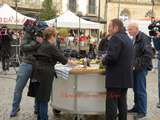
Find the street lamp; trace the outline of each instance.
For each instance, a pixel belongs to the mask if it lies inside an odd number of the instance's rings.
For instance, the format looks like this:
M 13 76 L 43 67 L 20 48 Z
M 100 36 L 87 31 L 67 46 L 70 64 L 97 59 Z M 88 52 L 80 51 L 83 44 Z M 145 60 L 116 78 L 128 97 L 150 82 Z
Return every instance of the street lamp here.
M 16 49 L 16 57 L 15 55 L 16 58 L 15 59 L 18 64 L 20 64 L 20 58 L 19 60 L 20 51 L 19 47 L 19 43 L 18 41 L 18 45 L 15 45 Z M 17 23 L 18 19 L 17 21 L 18 15 L 17 17 L 18 4 L 19 0 L 15 0 L 15 4 L 16 12 L 16 40 L 18 36 L 17 35 Z
M 100 23 L 100 11 L 101 5 L 100 0 L 99 0 L 98 9 L 98 23 Z M 96 42 L 98 43 L 100 39 L 100 30 L 98 28 L 98 35 L 97 33 L 98 38 Z
M 81 27 L 81 23 L 80 19 L 81 21 L 82 12 L 80 11 L 78 11 L 77 14 L 79 18 L 79 23 L 78 36 L 79 49 L 79 53 L 80 51 L 80 31 Z
M 120 14 L 120 8 L 121 0 L 119 0 L 118 5 L 118 11 L 117 18 L 119 18 Z
M 155 6 L 155 1 L 154 0 L 151 0 L 151 3 L 152 3 L 152 15 L 151 18 L 154 18 L 155 16 L 154 16 L 154 6 Z M 152 19 L 151 19 L 152 20 Z
M 19 0 L 15 0 L 15 4 L 16 12 L 16 31 L 17 29 L 17 16 L 18 4 L 16 4 L 20 1 Z
M 99 0 L 98 9 L 98 22 L 100 22 L 100 11 L 101 5 L 100 0 Z
M 57 18 L 55 18 L 55 28 L 57 28 Z

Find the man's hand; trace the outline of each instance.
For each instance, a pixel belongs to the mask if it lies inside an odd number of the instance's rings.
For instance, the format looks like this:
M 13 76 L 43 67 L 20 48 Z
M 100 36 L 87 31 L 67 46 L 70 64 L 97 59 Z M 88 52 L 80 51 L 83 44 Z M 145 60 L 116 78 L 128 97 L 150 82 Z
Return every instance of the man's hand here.
M 34 46 L 37 45 L 37 42 L 33 40 L 30 42 L 30 46 Z
M 68 62 L 69 65 L 73 66 L 77 65 L 77 62 L 75 60 L 69 59 Z

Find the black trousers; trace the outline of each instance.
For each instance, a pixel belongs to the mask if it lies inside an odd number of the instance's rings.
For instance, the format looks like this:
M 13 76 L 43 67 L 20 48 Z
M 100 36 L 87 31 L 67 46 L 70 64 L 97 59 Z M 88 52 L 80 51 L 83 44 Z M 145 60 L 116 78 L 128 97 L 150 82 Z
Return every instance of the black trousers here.
M 129 89 L 125 88 L 121 89 L 113 88 L 107 88 L 106 104 L 106 120 L 117 120 L 117 116 L 118 118 L 118 120 L 127 120 L 127 90 Z
M 4 71 L 9 70 L 9 57 L 3 57 L 1 58 L 2 62 L 2 70 Z

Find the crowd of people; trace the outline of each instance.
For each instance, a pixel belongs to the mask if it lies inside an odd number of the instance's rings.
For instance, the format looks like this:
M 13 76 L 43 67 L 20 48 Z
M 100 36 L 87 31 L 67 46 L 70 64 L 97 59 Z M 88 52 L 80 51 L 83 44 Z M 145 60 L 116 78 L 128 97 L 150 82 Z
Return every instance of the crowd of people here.
M 9 71 L 9 67 L 11 66 L 11 58 L 13 58 L 17 55 L 16 54 L 20 54 L 19 52 L 19 48 L 17 51 L 17 53 L 16 52 L 15 48 L 16 49 L 17 49 L 16 47 L 20 48 L 19 47 L 18 45 L 21 43 L 23 36 L 23 32 L 21 31 L 15 31 L 10 29 L 5 25 L 3 25 L 0 29 L 0 58 L 2 65 L 2 73 L 5 74 L 6 74 L 7 71 Z
M 146 78 L 148 71 L 152 70 L 152 66 L 153 50 L 151 44 L 151 38 L 147 35 L 140 31 L 137 23 L 130 23 L 127 28 L 129 35 L 127 33 L 122 21 L 118 19 L 112 19 L 109 24 L 108 29 L 108 34 L 103 37 L 98 46 L 97 53 L 100 52 L 103 54 L 100 58 L 103 64 L 106 69 L 105 73 L 106 89 L 106 120 L 116 120 L 118 116 L 119 120 L 127 120 L 127 113 L 133 112 L 137 113 L 136 118 L 144 118 L 147 114 L 147 99 L 146 82 Z M 39 29 L 41 34 L 37 34 L 35 38 L 31 35 L 29 31 L 24 31 L 24 35 L 23 39 L 21 43 L 21 50 L 23 54 L 21 63 L 17 74 L 16 83 L 14 91 L 14 95 L 12 105 L 12 109 L 10 117 L 15 117 L 20 110 L 20 105 L 24 88 L 30 78 L 29 86 L 28 95 L 35 98 L 34 109 L 34 113 L 37 114 L 37 120 L 48 120 L 48 103 L 50 99 L 52 84 L 55 77 L 57 77 L 54 67 L 58 61 L 64 65 L 68 64 L 72 65 L 76 63 L 71 59 L 67 58 L 64 54 L 61 49 L 60 42 L 60 37 L 57 33 L 56 28 L 50 27 L 43 21 L 40 21 L 36 24 L 40 24 Z M 75 50 L 75 45 L 80 44 L 79 54 L 83 57 L 88 57 L 92 59 L 96 58 L 96 52 L 94 51 L 97 45 L 95 37 L 90 37 L 88 38 L 82 34 L 77 44 L 77 42 L 74 37 L 70 34 L 66 43 L 69 48 Z M 133 88 L 134 94 L 134 105 L 132 109 L 128 110 L 127 105 L 127 94 L 128 88 Z M 160 46 L 160 32 L 157 31 L 157 36 L 153 39 L 155 47 L 159 56 Z M 87 42 L 88 51 L 85 47 L 84 43 L 86 39 L 90 39 L 89 45 Z M 160 75 L 158 75 L 159 85 L 159 99 L 160 97 Z M 160 108 L 160 100 L 156 107 Z M 160 67 L 158 67 L 158 72 L 160 71 Z

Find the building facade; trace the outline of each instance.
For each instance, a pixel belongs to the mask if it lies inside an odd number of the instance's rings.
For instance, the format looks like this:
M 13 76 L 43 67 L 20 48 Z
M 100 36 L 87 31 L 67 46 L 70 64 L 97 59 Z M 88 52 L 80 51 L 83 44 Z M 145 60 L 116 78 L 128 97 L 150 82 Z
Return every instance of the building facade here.
M 137 19 L 144 19 L 148 18 L 148 19 L 153 16 L 154 17 L 160 17 L 160 0 L 153 0 L 154 2 L 154 7 L 152 7 L 152 0 L 53 0 L 53 4 L 56 6 L 57 6 L 58 13 L 60 14 L 64 13 L 68 9 L 76 13 L 81 12 L 83 17 L 85 18 L 89 18 L 87 19 L 90 20 L 90 18 L 94 18 L 98 17 L 104 19 L 105 21 L 109 21 L 114 18 L 119 18 L 123 20 L 123 21 Z M 92 21 L 98 21 L 98 19 L 94 20 Z M 103 28 L 106 29 L 106 26 Z
M 127 20 L 138 19 L 144 19 L 152 17 L 158 17 L 159 19 L 160 15 L 160 0 L 154 0 L 154 8 L 152 5 L 153 3 L 151 1 L 153 0 L 109 0 L 107 1 L 106 2 L 106 7 L 107 11 L 106 15 L 107 21 L 108 21 L 116 17 L 118 17 L 122 19 L 123 21 Z
M 160 0 L 52 0 L 53 2 L 53 6 L 56 7 L 58 15 L 63 14 L 65 11 L 70 10 L 75 13 L 81 15 L 81 17 L 85 18 L 85 19 L 98 22 L 102 20 L 101 19 L 105 21 L 109 21 L 114 18 L 116 18 L 118 17 L 124 21 L 127 20 L 138 19 L 142 19 L 149 18 L 152 16 L 160 18 Z M 34 17 L 35 13 L 37 15 L 42 7 L 42 2 L 45 0 L 4 0 L 0 0 L 0 4 L 2 4 L 6 3 L 13 7 L 14 9 L 16 6 L 16 1 L 17 1 L 17 3 L 18 11 L 26 15 Z M 152 1 L 154 1 L 154 7 L 152 7 Z
M 23 14 L 26 15 L 34 17 L 35 14 L 36 16 L 37 12 L 38 14 L 42 6 L 42 0 L 0 0 L 0 5 L 4 4 L 8 4 L 9 5 L 15 9 L 16 9 L 16 2 L 17 4 L 17 10 Z
M 54 7 L 55 5 L 56 7 L 59 15 L 60 14 L 61 14 L 68 10 L 70 10 L 75 13 L 78 14 L 82 13 L 81 14 L 82 17 L 86 17 L 86 19 L 94 21 L 98 21 L 98 17 L 102 19 L 104 19 L 105 13 L 105 0 L 53 0 Z M 99 8 L 100 6 L 100 10 Z

